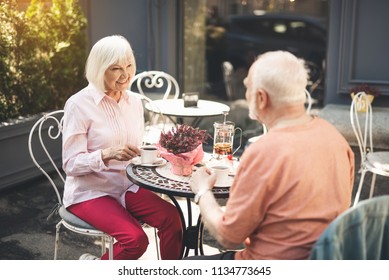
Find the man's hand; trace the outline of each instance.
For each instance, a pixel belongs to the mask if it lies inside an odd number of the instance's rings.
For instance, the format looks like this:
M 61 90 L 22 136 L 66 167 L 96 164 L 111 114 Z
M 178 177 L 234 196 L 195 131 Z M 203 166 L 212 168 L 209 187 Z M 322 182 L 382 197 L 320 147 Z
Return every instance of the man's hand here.
M 211 172 L 208 168 L 204 167 L 200 168 L 195 172 L 193 173 L 189 184 L 191 189 L 195 194 L 199 192 L 201 190 L 212 189 L 216 181 L 216 174 L 212 173 Z

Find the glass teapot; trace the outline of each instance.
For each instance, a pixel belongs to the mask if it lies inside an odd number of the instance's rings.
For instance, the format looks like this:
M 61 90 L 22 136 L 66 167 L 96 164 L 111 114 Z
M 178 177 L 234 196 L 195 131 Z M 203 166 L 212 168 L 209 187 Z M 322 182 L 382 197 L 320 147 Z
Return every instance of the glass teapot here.
M 241 147 L 242 141 L 242 129 L 238 127 L 235 128 L 235 123 L 230 121 L 225 121 L 221 122 L 214 122 L 214 136 L 213 153 L 213 157 L 217 159 L 221 159 L 229 156 L 233 156 L 237 150 Z M 235 133 L 238 129 L 240 132 L 240 142 L 238 147 L 234 151 L 233 148 L 234 148 L 233 144 Z

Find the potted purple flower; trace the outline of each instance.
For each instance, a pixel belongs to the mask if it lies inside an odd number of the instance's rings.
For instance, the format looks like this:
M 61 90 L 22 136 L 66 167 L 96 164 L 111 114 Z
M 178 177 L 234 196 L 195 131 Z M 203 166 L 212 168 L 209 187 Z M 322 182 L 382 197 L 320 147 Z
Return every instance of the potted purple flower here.
M 170 162 L 172 167 L 172 173 L 181 176 L 187 176 L 191 174 L 193 169 L 193 166 L 201 161 L 204 155 L 202 143 L 205 143 L 210 136 L 205 130 L 201 130 L 198 128 L 194 128 L 185 124 L 174 126 L 170 131 L 165 132 L 161 132 L 160 140 L 157 146 L 160 152 L 161 156 Z
M 375 97 L 382 95 L 379 89 L 379 88 L 365 84 L 362 84 L 352 87 L 349 91 L 352 99 L 354 99 L 354 96 L 361 92 L 362 92 L 366 93 L 367 97 L 367 102 L 372 103 Z M 366 105 L 364 100 L 360 100 L 357 102 L 358 106 L 358 111 L 363 112 L 367 111 L 366 110 Z

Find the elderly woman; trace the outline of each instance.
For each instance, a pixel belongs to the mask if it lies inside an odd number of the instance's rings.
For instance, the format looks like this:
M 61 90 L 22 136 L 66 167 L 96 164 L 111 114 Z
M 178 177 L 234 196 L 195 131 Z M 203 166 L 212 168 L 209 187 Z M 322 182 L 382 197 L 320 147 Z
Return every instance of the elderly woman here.
M 121 36 L 109 36 L 98 41 L 91 50 L 86 65 L 86 75 L 89 85 L 69 98 L 65 105 L 63 136 L 63 168 L 67 176 L 64 191 L 64 204 L 70 212 L 102 231 L 114 237 L 118 242 L 114 244 L 113 253 L 114 259 L 138 259 L 145 253 L 149 242 L 146 234 L 138 221 L 142 221 L 158 229 L 162 259 L 179 259 L 182 243 L 182 227 L 177 209 L 171 204 L 150 191 L 138 187 L 127 179 L 125 170 L 129 160 L 139 155 L 139 148 L 141 144 L 144 130 L 143 107 L 141 101 L 136 94 L 127 90 L 136 70 L 135 59 L 129 42 Z M 79 259 L 98 259 L 94 255 L 84 254 Z M 100 259 L 109 258 L 106 252 Z

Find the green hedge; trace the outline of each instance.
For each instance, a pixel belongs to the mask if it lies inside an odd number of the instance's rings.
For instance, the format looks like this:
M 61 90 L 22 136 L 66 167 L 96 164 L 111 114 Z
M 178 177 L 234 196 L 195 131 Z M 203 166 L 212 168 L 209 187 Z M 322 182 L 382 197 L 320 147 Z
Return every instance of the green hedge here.
M 18 6 L 16 0 L 5 0 L 0 3 L 0 113 L 0 122 L 20 116 L 24 116 L 54 109 L 62 108 L 66 99 L 80 89 L 85 86 L 84 69 L 87 52 L 86 27 L 87 21 L 77 0 L 52 0 L 51 4 L 46 1 L 33 0 L 24 12 Z

